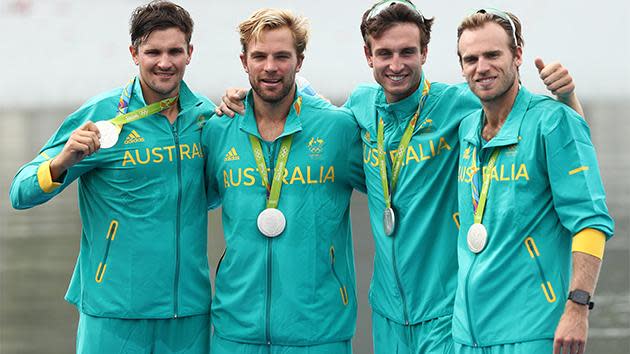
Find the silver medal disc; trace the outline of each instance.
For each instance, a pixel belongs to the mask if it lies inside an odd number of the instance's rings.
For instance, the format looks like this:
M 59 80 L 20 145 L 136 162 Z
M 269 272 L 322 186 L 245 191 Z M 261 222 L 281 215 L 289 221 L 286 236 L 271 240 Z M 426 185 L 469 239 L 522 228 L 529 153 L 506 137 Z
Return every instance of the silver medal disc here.
M 281 211 L 275 208 L 267 208 L 260 213 L 257 219 L 257 224 L 258 228 L 262 234 L 268 237 L 275 237 L 280 235 L 284 230 L 286 226 L 286 221 L 285 217 Z
M 95 124 L 99 131 L 100 135 L 99 142 L 100 140 L 100 148 L 105 149 L 110 148 L 114 146 L 118 140 L 120 129 L 119 127 L 109 121 L 99 121 L 95 123 Z
M 395 227 L 395 216 L 394 212 L 392 208 L 385 208 L 383 212 L 383 226 L 385 234 L 385 235 L 390 236 L 393 234 Z
M 487 230 L 483 224 L 478 223 L 474 223 L 469 229 L 467 235 L 467 243 L 470 250 L 474 253 L 478 253 L 482 251 L 485 247 L 487 240 L 488 235 Z

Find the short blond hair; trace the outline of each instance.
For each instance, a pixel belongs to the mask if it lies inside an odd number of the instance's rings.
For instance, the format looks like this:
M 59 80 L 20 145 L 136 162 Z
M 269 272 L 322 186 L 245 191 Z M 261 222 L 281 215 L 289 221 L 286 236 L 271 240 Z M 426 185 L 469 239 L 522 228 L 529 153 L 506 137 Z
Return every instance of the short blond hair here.
M 239 24 L 240 41 L 242 46 L 243 53 L 247 53 L 247 45 L 252 39 L 259 40 L 264 31 L 286 27 L 291 31 L 294 39 L 294 45 L 298 55 L 302 55 L 305 51 L 308 40 L 308 21 L 305 17 L 297 15 L 288 10 L 267 8 L 263 8 L 256 11 L 246 20 Z

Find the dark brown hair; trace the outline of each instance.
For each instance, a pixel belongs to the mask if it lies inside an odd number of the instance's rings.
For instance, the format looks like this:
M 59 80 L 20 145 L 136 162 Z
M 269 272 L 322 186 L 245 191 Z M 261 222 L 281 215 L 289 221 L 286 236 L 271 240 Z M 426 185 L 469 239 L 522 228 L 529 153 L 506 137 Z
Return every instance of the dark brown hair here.
M 162 30 L 170 28 L 176 28 L 180 30 L 185 34 L 187 45 L 189 45 L 192 35 L 194 23 L 188 12 L 180 6 L 169 1 L 157 0 L 149 2 L 150 3 L 137 7 L 133 12 L 130 21 L 130 33 L 132 46 L 136 48 L 155 30 Z
M 369 41 L 369 37 L 378 38 L 387 30 L 397 24 L 404 23 L 409 23 L 414 24 L 420 29 L 420 45 L 422 52 L 426 49 L 430 40 L 431 28 L 435 18 L 425 18 L 415 7 L 410 1 L 381 1 L 375 4 L 363 14 L 360 30 L 365 44 L 371 51 L 371 45 Z M 373 13 L 374 9 L 379 6 L 384 7 L 380 12 Z

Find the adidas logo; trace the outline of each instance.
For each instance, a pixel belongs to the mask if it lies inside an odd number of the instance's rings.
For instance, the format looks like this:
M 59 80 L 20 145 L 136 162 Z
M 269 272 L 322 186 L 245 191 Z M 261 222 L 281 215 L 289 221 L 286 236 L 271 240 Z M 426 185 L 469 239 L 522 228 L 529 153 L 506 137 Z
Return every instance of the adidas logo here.
M 124 142 L 124 144 L 131 144 L 135 143 L 144 142 L 144 138 L 143 138 L 134 130 L 131 131 L 131 132 L 126 138 Z
M 236 151 L 234 147 L 232 147 L 228 152 L 225 157 L 224 161 L 235 161 L 240 159 L 240 157 Z

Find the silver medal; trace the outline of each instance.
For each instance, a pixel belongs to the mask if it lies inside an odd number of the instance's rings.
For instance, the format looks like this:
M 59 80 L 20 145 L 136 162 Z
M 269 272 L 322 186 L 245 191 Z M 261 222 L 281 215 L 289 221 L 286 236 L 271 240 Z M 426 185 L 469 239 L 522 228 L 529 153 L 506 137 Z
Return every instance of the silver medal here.
M 275 208 L 267 208 L 260 213 L 257 219 L 257 224 L 258 228 L 262 234 L 268 237 L 275 237 L 280 235 L 284 230 L 286 226 L 286 221 L 285 217 L 281 211 Z
M 383 212 L 383 226 L 385 234 L 385 235 L 390 236 L 393 234 L 395 227 L 395 216 L 394 212 L 392 208 L 385 208 Z
M 100 140 L 100 148 L 105 149 L 110 148 L 114 146 L 118 140 L 120 129 L 117 125 L 105 120 L 106 121 L 99 121 L 95 123 L 96 127 L 98 128 L 100 135 L 99 142 Z
M 488 235 L 487 230 L 483 224 L 478 223 L 474 223 L 469 229 L 467 235 L 467 243 L 470 250 L 474 253 L 478 253 L 482 251 L 485 247 L 487 240 Z

